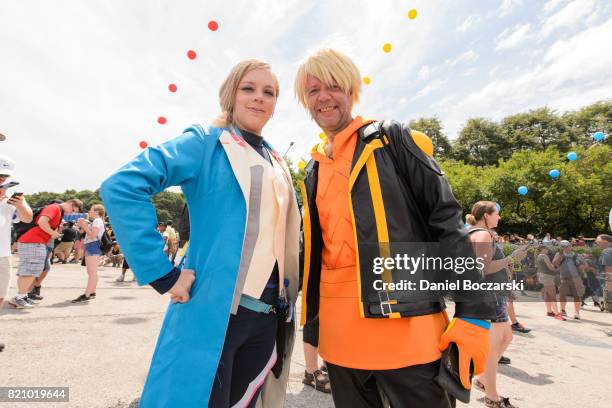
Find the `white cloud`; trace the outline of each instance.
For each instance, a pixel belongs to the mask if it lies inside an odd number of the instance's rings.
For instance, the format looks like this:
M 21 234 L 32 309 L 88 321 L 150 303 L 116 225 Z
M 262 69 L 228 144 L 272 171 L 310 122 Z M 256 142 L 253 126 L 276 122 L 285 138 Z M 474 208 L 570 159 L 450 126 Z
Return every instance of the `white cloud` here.
M 522 43 L 529 38 L 529 36 L 531 27 L 529 23 L 520 25 L 522 24 L 517 25 L 510 29 L 510 28 L 505 29 L 501 34 L 497 36 L 495 41 L 496 45 L 495 49 L 499 51 L 499 50 L 503 50 L 513 48 Z
M 458 28 L 458 31 L 462 32 L 466 32 L 474 29 L 479 25 L 483 18 L 479 15 L 474 14 L 467 17 Z
M 428 79 L 431 74 L 431 70 L 427 65 L 423 65 L 419 71 L 417 75 L 417 77 L 419 80 L 423 80 Z
M 502 2 L 498 11 L 501 18 L 508 15 L 511 14 L 513 10 L 517 7 L 522 5 L 523 4 L 523 0 L 502 0 Z
M 445 79 L 434 79 L 418 92 L 415 96 L 410 99 L 410 101 L 414 101 L 418 99 L 422 98 L 442 88 L 448 81 Z
M 550 12 L 557 8 L 561 3 L 565 1 L 566 0 L 550 0 L 545 4 L 543 9 L 545 13 L 549 13 Z
M 546 37 L 558 29 L 566 27 L 576 27 L 591 14 L 596 4 L 596 0 L 574 0 L 554 14 L 548 17 L 543 21 L 542 26 L 541 36 Z
M 480 90 L 467 95 L 461 104 L 448 104 L 441 115 L 451 135 L 455 134 L 468 117 L 483 116 L 497 119 L 506 115 L 545 105 L 561 111 L 575 109 L 598 100 L 609 99 L 612 94 L 612 56 L 612 43 L 607 39 L 612 38 L 612 18 L 598 26 L 588 28 L 569 39 L 556 41 L 545 53 L 540 63 L 533 67 L 524 67 L 518 74 L 506 75 L 501 79 L 494 80 Z
M 464 52 L 458 56 L 452 59 L 445 60 L 445 64 L 449 66 L 449 67 L 453 67 L 458 64 L 463 63 L 470 62 L 475 60 L 478 59 L 478 54 L 474 51 L 470 49 L 470 50 Z

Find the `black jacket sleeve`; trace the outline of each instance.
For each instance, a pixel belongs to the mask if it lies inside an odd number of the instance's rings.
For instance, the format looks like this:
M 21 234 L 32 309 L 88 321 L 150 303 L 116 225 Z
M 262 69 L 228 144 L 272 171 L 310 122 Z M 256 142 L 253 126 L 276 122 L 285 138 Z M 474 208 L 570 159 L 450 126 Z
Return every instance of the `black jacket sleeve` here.
M 385 126 L 390 142 L 389 146 L 398 160 L 400 174 L 409 193 L 409 199 L 414 201 L 416 216 L 421 219 L 422 227 L 426 233 L 426 239 L 430 242 L 439 243 L 438 256 L 465 257 L 475 258 L 474 252 L 462 219 L 462 208 L 453 195 L 451 187 L 437 163 L 417 146 L 412 137 L 409 127 L 399 125 Z M 489 293 L 481 291 L 468 291 L 458 290 L 450 294 L 456 302 L 455 316 L 460 317 L 490 319 L 495 317 L 494 303 Z M 464 280 L 481 281 L 484 277 L 479 269 L 472 267 L 459 274 L 454 271 L 444 271 L 438 275 L 438 280 L 456 281 L 462 289 Z

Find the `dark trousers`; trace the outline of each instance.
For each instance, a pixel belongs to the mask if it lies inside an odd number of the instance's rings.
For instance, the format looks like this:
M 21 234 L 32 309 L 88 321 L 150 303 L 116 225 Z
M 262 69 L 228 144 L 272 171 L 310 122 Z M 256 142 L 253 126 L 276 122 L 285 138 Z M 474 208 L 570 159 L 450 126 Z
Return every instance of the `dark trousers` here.
M 223 350 L 214 382 L 209 402 L 209 408 L 228 408 L 241 402 L 241 406 L 254 408 L 264 380 L 268 373 L 275 346 L 277 329 L 277 315 L 258 313 L 240 306 L 237 314 L 230 317 Z
M 455 408 L 455 401 L 432 379 L 437 375 L 439 368 L 439 360 L 431 363 L 390 370 L 366 370 L 347 368 L 327 363 L 335 408 L 380 408 L 388 406 L 383 401 L 384 397 L 392 408 Z

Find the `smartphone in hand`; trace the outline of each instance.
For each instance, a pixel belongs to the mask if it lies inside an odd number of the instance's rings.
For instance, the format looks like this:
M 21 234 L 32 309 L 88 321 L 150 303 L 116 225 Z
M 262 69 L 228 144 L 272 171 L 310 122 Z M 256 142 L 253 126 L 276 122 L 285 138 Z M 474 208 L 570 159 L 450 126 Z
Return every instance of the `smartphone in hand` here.
M 20 184 L 19 182 L 12 181 L 5 184 L 1 185 L 0 184 L 0 189 L 6 189 L 14 187 Z

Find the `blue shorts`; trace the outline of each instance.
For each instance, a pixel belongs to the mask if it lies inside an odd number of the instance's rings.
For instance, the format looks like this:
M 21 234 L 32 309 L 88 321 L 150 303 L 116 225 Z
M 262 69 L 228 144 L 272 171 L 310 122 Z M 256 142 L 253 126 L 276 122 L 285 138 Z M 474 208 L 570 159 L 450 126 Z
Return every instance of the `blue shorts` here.
M 85 244 L 85 256 L 97 256 L 101 255 L 100 244 L 100 240 L 95 240 L 97 241 L 90 242 Z

